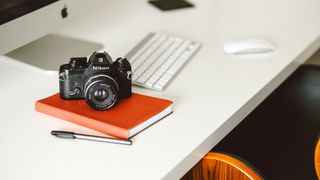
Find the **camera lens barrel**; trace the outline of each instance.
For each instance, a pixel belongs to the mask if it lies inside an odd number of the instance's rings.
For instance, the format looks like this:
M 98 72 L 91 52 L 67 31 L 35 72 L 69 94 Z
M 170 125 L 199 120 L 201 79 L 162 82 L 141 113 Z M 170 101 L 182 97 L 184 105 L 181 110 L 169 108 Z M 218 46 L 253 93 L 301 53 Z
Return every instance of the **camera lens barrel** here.
M 112 108 L 116 103 L 118 99 L 119 91 L 119 86 L 117 82 L 111 77 L 106 75 L 100 74 L 99 74 L 88 79 L 87 83 L 85 85 L 85 99 L 88 104 L 88 105 L 97 110 L 106 110 Z

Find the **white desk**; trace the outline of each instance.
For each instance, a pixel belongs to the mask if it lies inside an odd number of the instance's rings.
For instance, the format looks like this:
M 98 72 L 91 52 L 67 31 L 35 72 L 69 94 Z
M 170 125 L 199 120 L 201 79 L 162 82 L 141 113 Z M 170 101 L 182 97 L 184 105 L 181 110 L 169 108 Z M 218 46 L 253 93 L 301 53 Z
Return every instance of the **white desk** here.
M 36 100 L 50 95 L 58 91 L 58 80 L 56 76 L 20 64 L 5 57 L 0 57 L 0 110 L 1 114 L 0 125 L 0 179 L 87 179 L 176 179 L 182 176 L 214 146 L 292 72 L 299 64 L 303 62 L 319 47 L 320 25 L 320 0 L 288 0 L 284 1 L 272 0 L 265 1 L 247 0 L 238 1 L 226 0 L 199 0 L 195 2 L 197 8 L 164 13 L 148 5 L 145 0 L 124 0 L 113 2 L 103 10 L 75 22 L 67 27 L 60 29 L 56 33 L 103 44 L 113 57 L 124 55 L 141 39 L 151 31 L 167 32 L 203 42 L 203 47 L 172 83 L 163 93 L 134 87 L 135 92 L 171 99 L 175 102 L 175 112 L 171 115 L 133 138 L 133 145 L 129 146 L 83 141 L 58 139 L 50 135 L 50 131 L 54 129 L 74 130 L 78 132 L 94 133 L 89 130 L 58 119 L 34 112 L 34 104 Z M 231 57 L 223 53 L 222 46 L 225 41 L 246 36 L 261 37 L 273 42 L 278 50 L 271 55 L 246 58 Z

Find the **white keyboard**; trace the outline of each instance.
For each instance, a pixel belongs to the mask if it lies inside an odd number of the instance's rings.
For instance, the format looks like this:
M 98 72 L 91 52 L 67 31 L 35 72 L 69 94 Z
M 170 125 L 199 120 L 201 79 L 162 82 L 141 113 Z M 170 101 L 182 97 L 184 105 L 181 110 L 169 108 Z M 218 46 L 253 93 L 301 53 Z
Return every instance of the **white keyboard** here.
M 152 89 L 159 90 L 164 90 L 186 63 L 197 51 L 200 47 L 200 43 L 191 41 L 174 36 L 163 34 L 154 33 L 150 33 L 147 37 L 142 40 L 133 50 L 126 55 L 131 64 L 133 73 L 132 81 L 134 85 L 140 86 Z

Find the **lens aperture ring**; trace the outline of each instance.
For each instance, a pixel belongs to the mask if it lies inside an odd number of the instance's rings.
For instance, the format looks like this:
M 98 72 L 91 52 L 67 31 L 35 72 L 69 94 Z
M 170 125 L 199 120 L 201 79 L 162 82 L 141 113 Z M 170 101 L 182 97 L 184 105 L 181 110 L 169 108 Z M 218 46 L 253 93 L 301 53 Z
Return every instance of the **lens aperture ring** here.
M 84 87 L 85 87 L 85 93 L 86 93 L 88 89 L 93 83 L 91 83 L 95 80 L 94 79 L 103 77 L 109 79 L 113 81 L 117 88 L 117 91 L 119 91 L 119 86 L 117 82 L 110 76 L 102 74 L 97 74 L 99 75 L 94 75 L 89 78 L 86 83 Z

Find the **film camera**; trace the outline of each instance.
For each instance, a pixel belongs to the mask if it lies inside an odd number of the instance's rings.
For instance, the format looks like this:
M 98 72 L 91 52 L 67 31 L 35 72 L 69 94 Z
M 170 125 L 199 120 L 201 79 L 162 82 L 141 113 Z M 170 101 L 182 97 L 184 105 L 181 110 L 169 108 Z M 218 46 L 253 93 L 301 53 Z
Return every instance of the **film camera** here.
M 130 62 L 125 58 L 119 58 L 113 63 L 111 58 L 106 52 L 100 53 L 94 52 L 88 59 L 85 57 L 81 57 L 71 58 L 69 63 L 60 66 L 59 75 L 59 86 L 61 98 L 70 100 L 73 99 L 85 99 L 88 104 L 94 109 L 99 110 L 106 110 L 111 108 L 121 99 L 130 97 L 132 93 L 131 88 L 132 84 L 131 80 L 132 74 Z

